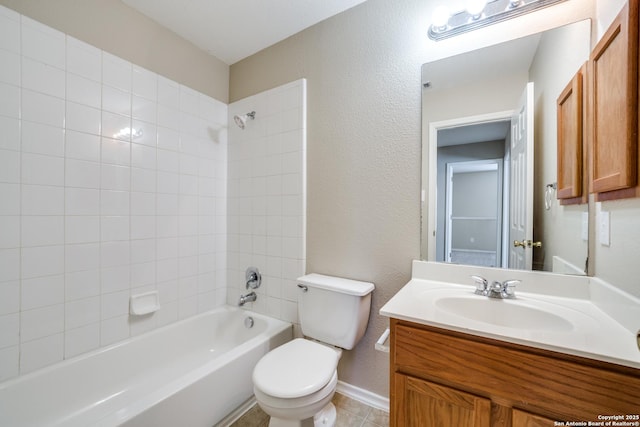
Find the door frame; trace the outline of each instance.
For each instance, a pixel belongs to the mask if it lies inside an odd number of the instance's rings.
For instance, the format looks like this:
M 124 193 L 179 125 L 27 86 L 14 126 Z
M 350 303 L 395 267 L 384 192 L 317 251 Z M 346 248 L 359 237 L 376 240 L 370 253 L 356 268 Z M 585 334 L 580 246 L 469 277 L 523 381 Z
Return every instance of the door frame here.
M 507 110 L 503 111 L 457 118 L 440 121 L 430 122 L 428 126 L 429 139 L 428 150 L 427 194 L 422 193 L 423 212 L 428 212 L 428 221 L 427 225 L 428 231 L 422 235 L 427 237 L 427 260 L 432 261 L 436 261 L 436 236 L 437 214 L 437 161 L 438 139 L 438 131 L 450 128 L 462 127 L 472 125 L 506 121 L 510 122 L 515 110 Z M 503 197 L 503 224 L 508 224 L 504 219 L 508 217 L 508 213 L 504 210 L 508 205 Z M 508 171 L 507 164 L 502 170 L 506 178 Z M 503 194 L 508 200 L 508 196 L 503 185 Z M 426 202 L 426 210 L 424 205 Z

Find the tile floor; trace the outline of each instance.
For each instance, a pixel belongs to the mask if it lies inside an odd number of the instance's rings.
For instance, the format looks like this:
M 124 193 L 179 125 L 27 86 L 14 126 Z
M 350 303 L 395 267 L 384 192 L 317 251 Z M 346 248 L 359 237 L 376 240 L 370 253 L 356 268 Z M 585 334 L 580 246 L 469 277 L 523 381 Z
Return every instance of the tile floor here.
M 337 418 L 336 427 L 388 427 L 389 423 L 389 418 L 388 413 L 376 408 L 372 408 L 360 402 L 347 397 L 341 394 L 337 393 L 333 397 L 333 402 L 337 410 Z M 269 422 L 269 417 L 256 404 L 238 420 L 229 427 L 267 427 Z

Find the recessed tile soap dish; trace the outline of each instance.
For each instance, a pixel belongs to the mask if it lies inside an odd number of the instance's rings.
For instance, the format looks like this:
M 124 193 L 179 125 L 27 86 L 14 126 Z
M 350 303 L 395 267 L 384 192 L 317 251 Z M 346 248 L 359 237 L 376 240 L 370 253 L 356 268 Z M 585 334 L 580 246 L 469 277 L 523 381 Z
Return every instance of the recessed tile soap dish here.
M 157 291 L 153 291 L 144 293 L 130 296 L 130 315 L 140 316 L 149 314 L 154 312 L 160 309 L 159 295 Z

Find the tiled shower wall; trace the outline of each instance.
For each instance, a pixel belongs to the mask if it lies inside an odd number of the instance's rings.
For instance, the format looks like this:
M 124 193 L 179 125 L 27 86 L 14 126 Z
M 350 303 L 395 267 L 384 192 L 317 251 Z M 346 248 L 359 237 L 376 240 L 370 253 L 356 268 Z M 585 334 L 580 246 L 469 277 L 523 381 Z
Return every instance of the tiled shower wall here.
M 91 46 L 0 6 L 0 381 L 204 311 L 226 302 L 226 213 L 227 105 Z M 158 289 L 162 307 L 157 313 L 139 318 L 129 317 L 129 295 Z
M 228 245 L 228 303 L 236 306 L 240 295 L 249 292 L 245 287 L 245 269 L 250 266 L 258 267 L 263 277 L 263 285 L 256 290 L 258 300 L 245 306 L 255 311 L 288 321 L 298 323 L 297 306 L 298 289 L 296 279 L 305 273 L 306 140 L 306 81 L 302 79 L 235 102 L 229 106 Z M 234 114 L 244 114 L 255 110 L 255 120 L 248 120 L 244 131 L 234 125 Z

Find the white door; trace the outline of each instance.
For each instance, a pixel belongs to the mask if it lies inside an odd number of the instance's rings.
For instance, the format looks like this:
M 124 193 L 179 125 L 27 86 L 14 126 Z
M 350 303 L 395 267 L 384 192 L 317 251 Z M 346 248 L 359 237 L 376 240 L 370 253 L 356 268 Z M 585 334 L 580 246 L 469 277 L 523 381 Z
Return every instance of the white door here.
M 533 137 L 534 127 L 534 85 L 531 81 L 526 87 L 519 104 L 511 120 L 511 142 L 510 147 L 511 159 L 510 182 L 510 235 L 509 268 L 532 270 L 532 249 L 531 244 L 533 237 L 533 156 L 534 141 Z

